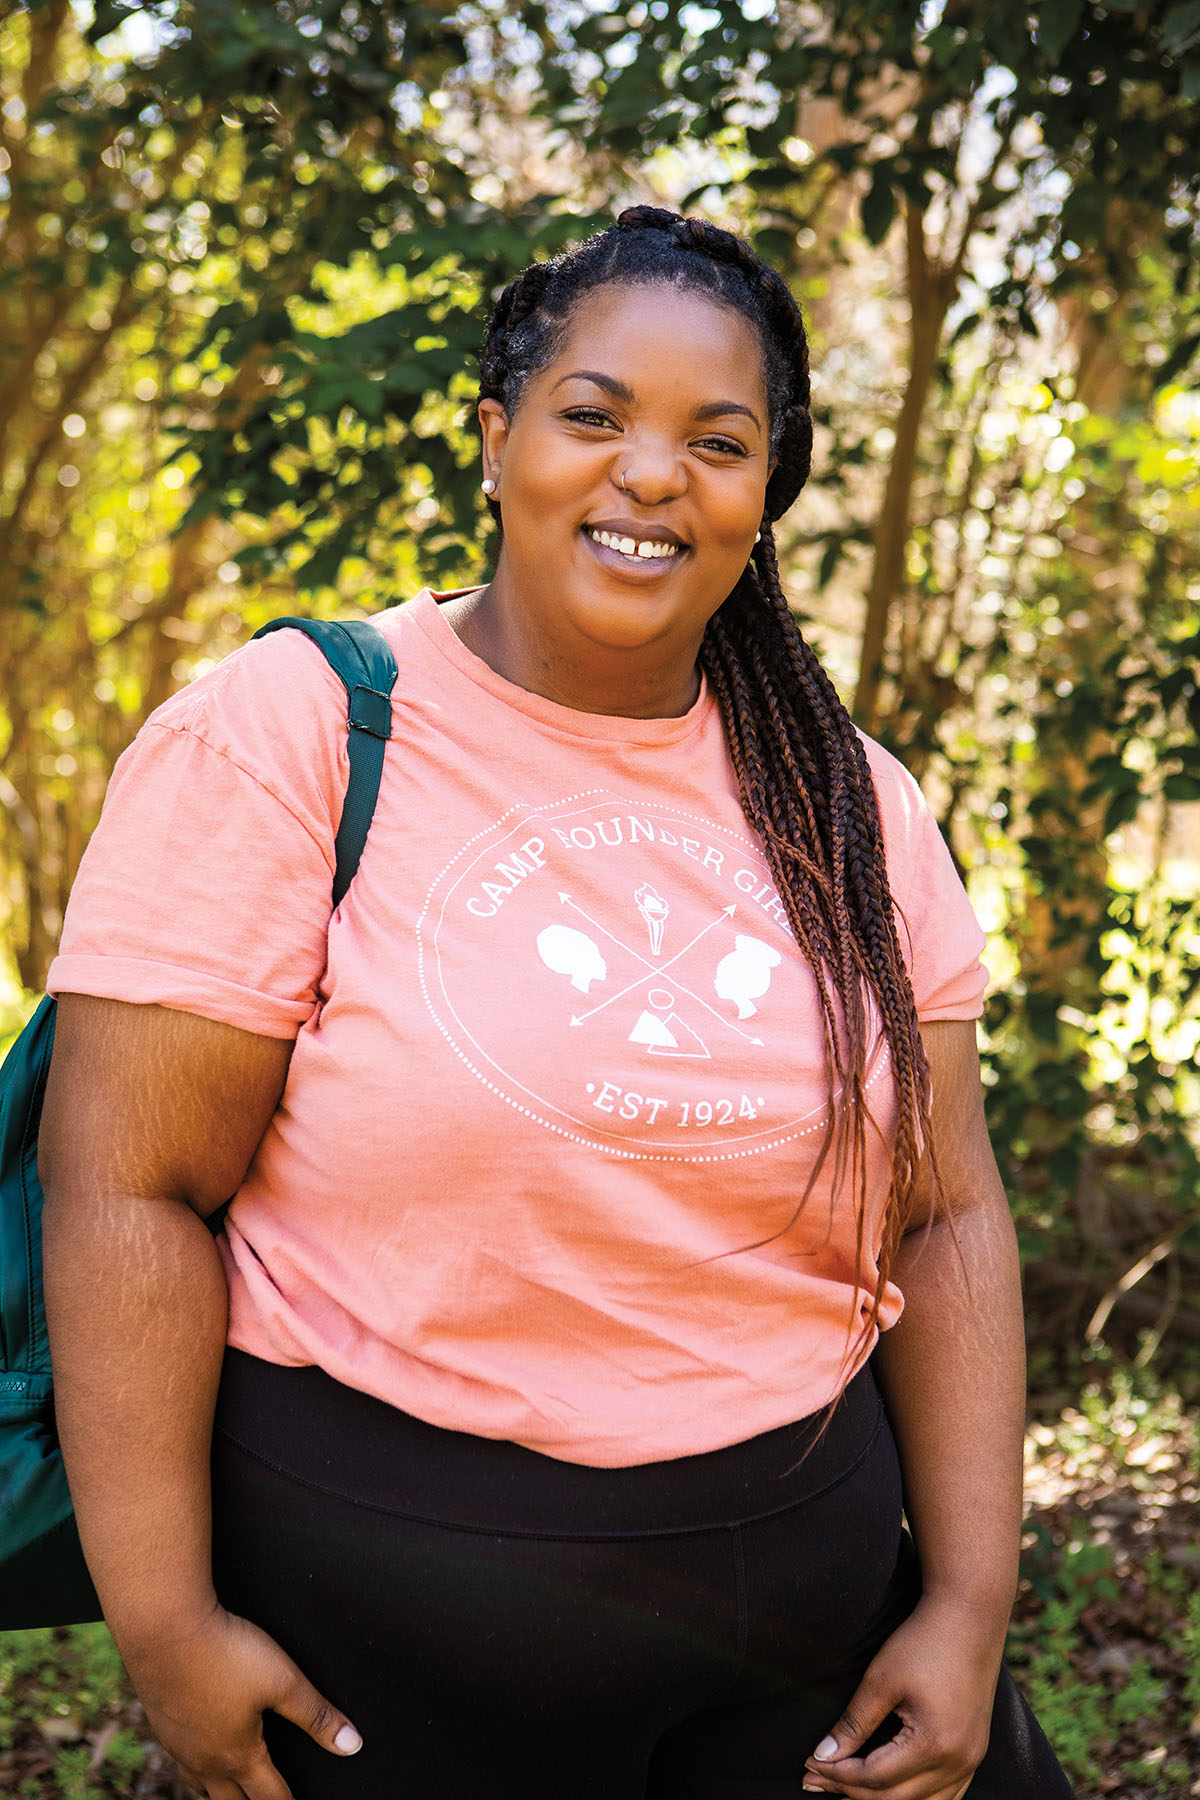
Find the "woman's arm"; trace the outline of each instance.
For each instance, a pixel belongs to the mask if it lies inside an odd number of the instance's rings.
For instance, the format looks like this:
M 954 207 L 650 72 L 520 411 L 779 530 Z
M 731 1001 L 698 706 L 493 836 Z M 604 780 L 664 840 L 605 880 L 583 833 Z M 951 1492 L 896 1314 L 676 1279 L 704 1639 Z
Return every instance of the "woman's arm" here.
M 1024 1339 L 1015 1233 L 986 1132 L 973 1022 L 937 1022 L 921 1031 L 933 1078 L 933 1135 L 944 1200 L 928 1228 L 918 1220 L 901 1247 L 892 1276 L 906 1297 L 902 1320 L 881 1338 L 874 1360 L 897 1441 L 904 1480 L 905 1506 L 923 1567 L 923 1597 L 912 1615 L 881 1648 L 830 1736 L 837 1747 L 808 1760 L 805 1787 L 865 1800 L 883 1793 L 890 1800 L 959 1800 L 986 1748 L 990 1714 L 1018 1573 L 1024 1409 Z M 864 1759 L 854 1753 L 892 1710 L 904 1721 L 897 1737 Z
M 261 1711 L 274 1707 L 330 1749 L 347 1719 L 322 1699 L 269 1637 L 221 1609 L 211 1583 L 209 1461 L 212 1421 L 226 1333 L 227 1293 L 220 1259 L 204 1219 L 239 1186 L 282 1090 L 292 1045 L 181 1012 L 66 994 L 59 1001 L 55 1045 L 40 1137 L 40 1163 L 45 1193 L 45 1282 L 59 1428 L 84 1550 L 110 1627 L 157 1734 L 195 1782 L 217 1800 L 286 1800 L 287 1790 L 262 1745 Z

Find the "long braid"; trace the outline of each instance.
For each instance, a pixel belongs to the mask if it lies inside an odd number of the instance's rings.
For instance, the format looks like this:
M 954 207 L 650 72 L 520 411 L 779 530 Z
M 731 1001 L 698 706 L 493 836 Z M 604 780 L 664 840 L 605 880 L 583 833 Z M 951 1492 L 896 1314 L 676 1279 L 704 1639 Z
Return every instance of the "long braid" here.
M 736 731 L 725 709 L 733 684 L 713 682 L 736 770 L 752 741 L 754 762 L 786 777 L 764 803 L 759 782 L 743 791 L 743 806 L 763 841 L 767 861 L 795 932 L 791 898 L 799 882 L 809 890 L 808 929 L 796 938 L 815 970 L 824 962 L 837 998 L 837 1009 L 822 995 L 827 1062 L 844 1100 L 832 1125 L 835 1175 L 849 1174 L 856 1194 L 858 1251 L 861 1264 L 867 1127 L 864 985 L 875 1001 L 892 1057 L 897 1102 L 892 1187 L 879 1263 L 881 1278 L 873 1297 L 866 1329 L 875 1326 L 886 1276 L 912 1209 L 923 1144 L 928 1144 L 928 1075 L 895 923 L 873 784 L 861 742 L 820 665 L 794 624 L 778 583 L 773 544 L 766 526 L 755 555 L 755 572 L 742 580 L 758 603 L 723 607 L 710 626 L 703 653 L 707 672 L 730 656 L 726 618 L 740 626 L 732 651 L 753 670 L 760 703 L 740 706 Z M 796 695 L 792 706 L 779 705 L 780 692 Z M 788 825 L 779 831 L 780 807 Z
M 533 265 L 503 291 L 482 352 L 481 394 L 500 399 L 511 416 L 528 377 L 557 354 L 577 301 L 600 286 L 660 285 L 690 289 L 738 310 L 754 327 L 762 346 L 773 459 L 759 540 L 740 582 L 709 622 L 700 657 L 721 716 L 744 813 L 759 837 L 791 930 L 816 982 L 830 1104 L 829 1127 L 792 1224 L 832 1152 L 835 1194 L 847 1180 L 855 1199 L 858 1279 L 861 1285 L 866 1224 L 867 1066 L 875 1031 L 873 1013 L 890 1052 L 896 1099 L 891 1189 L 865 1339 L 877 1324 L 882 1292 L 916 1200 L 919 1173 L 931 1149 L 929 1075 L 897 928 L 873 783 L 863 744 L 824 669 L 797 627 L 782 590 L 771 523 L 790 507 L 810 474 L 812 447 L 808 345 L 800 310 L 786 285 L 743 241 L 707 222 L 687 219 L 661 208 L 638 206 L 623 212 L 613 227 L 552 262 Z
M 764 533 L 757 561 L 767 565 L 783 639 L 798 654 L 817 691 L 827 698 L 831 717 L 850 761 L 857 804 L 845 808 L 844 850 L 839 859 L 843 877 L 837 884 L 853 914 L 857 940 L 866 955 L 867 978 L 880 1004 L 884 1021 L 913 1017 L 914 1030 L 888 1035 L 901 1099 L 912 1096 L 917 1104 L 900 1106 L 893 1153 L 893 1181 L 899 1193 L 912 1193 L 924 1146 L 929 1143 L 926 1112 L 929 1078 L 896 926 L 871 773 L 862 741 L 850 722 L 823 668 L 794 625 L 778 583 L 773 538 Z

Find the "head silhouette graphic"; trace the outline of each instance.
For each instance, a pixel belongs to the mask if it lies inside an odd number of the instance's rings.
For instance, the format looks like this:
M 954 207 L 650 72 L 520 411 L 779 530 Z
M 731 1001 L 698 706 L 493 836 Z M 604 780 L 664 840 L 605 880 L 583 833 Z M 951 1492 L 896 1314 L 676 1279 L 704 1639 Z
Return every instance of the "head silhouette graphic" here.
M 554 924 L 544 928 L 537 936 L 537 948 L 543 963 L 555 973 L 568 976 L 573 987 L 586 995 L 591 982 L 604 980 L 607 974 L 607 965 L 595 942 L 582 931 L 560 924 Z
M 735 949 L 721 960 L 716 970 L 714 984 L 718 997 L 737 1003 L 739 1020 L 748 1018 L 757 1011 L 754 1000 L 767 992 L 771 978 L 771 971 L 781 960 L 781 954 L 771 946 L 752 936 L 739 934 L 735 938 Z

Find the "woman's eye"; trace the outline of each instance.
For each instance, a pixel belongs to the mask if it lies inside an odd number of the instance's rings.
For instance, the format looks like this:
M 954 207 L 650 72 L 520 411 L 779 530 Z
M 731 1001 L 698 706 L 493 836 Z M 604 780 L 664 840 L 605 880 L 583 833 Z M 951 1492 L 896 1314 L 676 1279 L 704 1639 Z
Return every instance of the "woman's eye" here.
M 614 423 L 610 415 L 601 409 L 588 407 L 575 407 L 567 410 L 563 416 L 571 422 L 587 426 L 604 427 Z
M 748 454 L 744 445 L 738 441 L 720 436 L 711 436 L 700 441 L 700 448 L 742 458 Z

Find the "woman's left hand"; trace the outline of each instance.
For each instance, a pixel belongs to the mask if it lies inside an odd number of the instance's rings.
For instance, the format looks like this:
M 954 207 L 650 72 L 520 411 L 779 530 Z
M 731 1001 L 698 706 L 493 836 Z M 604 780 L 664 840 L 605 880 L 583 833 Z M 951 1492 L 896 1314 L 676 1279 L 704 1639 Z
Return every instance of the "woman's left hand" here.
M 841 1716 L 817 1751 L 836 1741 L 826 1754 L 807 1757 L 803 1789 L 862 1800 L 961 1800 L 986 1749 L 1005 1629 L 959 1603 L 926 1596 L 878 1651 Z M 856 1753 L 891 1712 L 902 1722 L 895 1736 L 865 1756 Z

